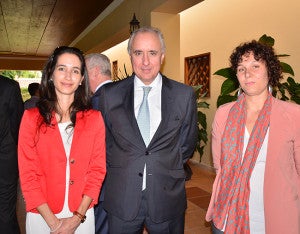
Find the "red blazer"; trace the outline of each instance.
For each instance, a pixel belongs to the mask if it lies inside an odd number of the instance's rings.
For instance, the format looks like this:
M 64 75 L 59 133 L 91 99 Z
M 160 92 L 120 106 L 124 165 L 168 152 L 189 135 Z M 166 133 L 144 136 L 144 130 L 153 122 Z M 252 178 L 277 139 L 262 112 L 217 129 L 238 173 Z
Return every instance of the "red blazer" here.
M 300 119 L 300 106 L 289 102 L 286 102 L 273 98 L 272 109 L 270 119 L 269 136 L 266 162 L 264 178 L 264 202 L 266 234 L 284 234 L 282 233 L 296 234 L 300 234 Z M 206 220 L 209 221 L 213 219 L 213 207 L 218 195 L 220 184 L 220 176 L 222 168 L 220 166 L 221 144 L 221 139 L 225 126 L 228 114 L 234 102 L 222 106 L 217 110 L 213 124 L 212 141 L 212 149 L 214 166 L 217 170 L 216 178 L 214 182 L 212 195 L 206 216 Z
M 54 213 L 59 213 L 63 207 L 66 184 L 66 166 L 67 160 L 62 140 L 55 117 L 52 121 L 52 127 L 46 127 L 44 124 L 40 129 L 38 128 L 41 117 L 37 108 L 33 108 L 25 111 L 21 123 L 19 135 L 18 153 L 20 178 L 21 186 L 26 205 L 26 211 L 37 212 L 36 207 L 46 202 Z M 75 126 L 69 161 L 70 165 L 69 198 L 69 207 L 72 212 L 77 209 L 82 199 L 83 194 L 93 198 L 90 208 L 97 203 L 100 190 L 106 171 L 105 131 L 103 120 L 100 112 L 93 110 L 77 113 Z

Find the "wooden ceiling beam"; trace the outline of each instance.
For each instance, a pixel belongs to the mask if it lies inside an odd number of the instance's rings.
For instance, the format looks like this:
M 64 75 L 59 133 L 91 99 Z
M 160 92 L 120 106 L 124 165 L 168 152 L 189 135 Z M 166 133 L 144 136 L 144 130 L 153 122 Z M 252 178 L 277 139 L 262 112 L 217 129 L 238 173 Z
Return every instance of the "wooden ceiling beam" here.
M 39 56 L 41 57 L 33 56 L 7 56 L 9 55 L 1 56 L 0 54 L 0 70 L 42 70 L 48 58 L 49 57 L 45 57 Z

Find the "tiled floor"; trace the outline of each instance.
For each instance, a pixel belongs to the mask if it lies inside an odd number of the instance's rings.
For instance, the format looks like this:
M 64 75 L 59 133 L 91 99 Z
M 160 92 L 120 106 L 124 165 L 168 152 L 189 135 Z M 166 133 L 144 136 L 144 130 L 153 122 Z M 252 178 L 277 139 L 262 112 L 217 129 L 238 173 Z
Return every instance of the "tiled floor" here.
M 190 163 L 193 173 L 191 180 L 187 181 L 186 184 L 187 197 L 188 207 L 186 212 L 185 225 L 185 234 L 211 234 L 210 224 L 205 221 L 205 216 L 206 212 L 209 202 L 211 194 L 213 179 L 214 181 L 214 173 L 208 171 L 197 164 Z
M 210 198 L 213 180 L 214 180 L 214 174 L 203 168 L 197 164 L 191 162 L 190 165 L 192 169 L 193 173 L 191 180 L 187 181 L 186 184 L 187 197 L 188 207 L 186 212 L 185 227 L 185 234 L 211 234 L 211 229 L 209 223 L 205 222 L 205 215 L 208 205 Z M 21 234 L 25 234 L 25 214 L 24 205 L 20 196 L 19 197 L 17 205 L 17 209 L 18 217 L 21 229 Z

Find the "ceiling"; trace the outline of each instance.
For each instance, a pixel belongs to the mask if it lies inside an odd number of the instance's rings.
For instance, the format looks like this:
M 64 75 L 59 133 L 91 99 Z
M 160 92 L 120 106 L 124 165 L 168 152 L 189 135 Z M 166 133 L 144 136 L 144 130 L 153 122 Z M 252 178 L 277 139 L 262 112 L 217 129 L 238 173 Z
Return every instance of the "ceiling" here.
M 112 0 L 25 0 L 0 0 L 0 63 L 2 63 L 0 69 L 5 69 L 4 60 L 9 63 L 10 59 L 15 62 L 15 59 L 19 57 L 21 61 L 24 57 L 28 60 L 32 59 L 33 61 L 40 60 L 43 64 L 45 60 L 57 46 L 68 45 L 79 36 L 82 31 L 106 8 L 114 1 Z M 34 70 L 34 63 L 32 67 Z
M 176 14 L 204 0 L 104 0 L 0 0 L 0 70 L 39 70 L 43 69 L 45 62 L 49 56 L 56 47 L 64 45 L 75 46 L 83 50 L 84 53 L 89 53 L 93 51 L 103 51 L 127 39 L 129 35 L 129 22 L 132 18 L 134 12 L 139 14 L 139 18 L 141 25 L 149 25 L 151 22 L 151 12 L 158 12 L 172 14 Z

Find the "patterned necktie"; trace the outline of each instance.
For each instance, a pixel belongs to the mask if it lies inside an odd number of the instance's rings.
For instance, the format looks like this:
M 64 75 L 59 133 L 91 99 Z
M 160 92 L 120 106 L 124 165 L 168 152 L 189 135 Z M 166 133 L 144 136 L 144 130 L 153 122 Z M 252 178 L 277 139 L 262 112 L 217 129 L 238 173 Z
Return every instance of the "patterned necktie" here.
M 147 97 L 148 99 L 148 95 L 151 89 L 151 87 L 148 87 L 144 86 L 143 89 L 144 93 L 143 98 L 143 100 L 139 109 L 138 115 L 137 117 L 137 121 L 141 134 L 146 145 L 147 147 L 150 141 L 150 118 L 148 102 Z

